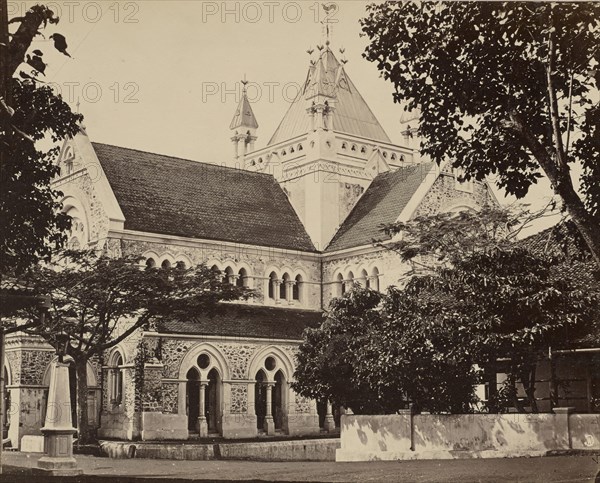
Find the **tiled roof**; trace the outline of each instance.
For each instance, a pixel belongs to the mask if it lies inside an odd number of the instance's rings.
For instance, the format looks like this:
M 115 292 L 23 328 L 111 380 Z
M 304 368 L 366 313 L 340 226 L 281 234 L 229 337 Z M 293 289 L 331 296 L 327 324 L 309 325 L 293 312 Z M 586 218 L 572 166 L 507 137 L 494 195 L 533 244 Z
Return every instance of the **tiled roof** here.
M 317 327 L 322 323 L 322 312 L 285 308 L 246 305 L 238 304 L 223 304 L 222 309 L 215 316 L 201 315 L 190 321 L 170 320 L 160 322 L 157 326 L 157 330 L 162 333 L 206 335 L 214 335 L 245 338 L 250 337 L 273 339 L 302 340 L 303 330 L 308 327 Z
M 307 106 L 307 97 L 324 92 L 336 98 L 333 114 L 333 130 L 387 143 L 391 142 L 385 131 L 357 89 L 331 51 L 327 48 L 321 55 L 315 65 L 310 67 L 304 87 L 290 106 L 283 119 L 268 143 L 270 145 L 307 133 L 309 129 L 309 117 L 306 112 Z
M 385 238 L 385 234 L 381 231 L 381 225 L 395 222 L 398 217 L 431 170 L 432 163 L 425 163 L 406 167 L 378 175 L 364 193 L 339 229 L 325 251 L 329 252 L 354 247 L 370 244 L 373 240 Z
M 98 143 L 93 143 L 94 148 L 125 217 L 125 228 L 144 232 L 223 241 L 303 251 L 316 251 L 307 233 L 285 194 L 273 176 L 187 160 Z

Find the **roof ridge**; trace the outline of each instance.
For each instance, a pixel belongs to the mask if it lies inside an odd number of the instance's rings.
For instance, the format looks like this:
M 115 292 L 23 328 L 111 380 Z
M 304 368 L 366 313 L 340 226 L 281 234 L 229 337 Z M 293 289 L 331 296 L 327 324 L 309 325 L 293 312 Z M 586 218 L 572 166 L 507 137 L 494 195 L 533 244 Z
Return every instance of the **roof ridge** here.
M 140 149 L 132 148 L 111 144 L 92 141 L 92 146 L 100 145 L 115 148 L 146 154 L 167 158 L 178 161 L 197 164 L 218 168 L 231 170 L 242 171 L 245 173 L 253 175 L 260 175 L 270 177 L 275 179 L 273 175 L 269 173 L 265 173 L 257 171 L 251 171 L 240 168 L 202 161 L 195 160 L 176 156 L 149 151 L 145 151 Z

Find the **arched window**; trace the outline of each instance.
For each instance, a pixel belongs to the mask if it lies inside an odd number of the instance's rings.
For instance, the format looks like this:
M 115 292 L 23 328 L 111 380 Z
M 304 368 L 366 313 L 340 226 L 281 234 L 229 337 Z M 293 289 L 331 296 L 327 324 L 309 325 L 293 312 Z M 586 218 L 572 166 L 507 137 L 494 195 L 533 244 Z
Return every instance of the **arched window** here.
M 295 151 L 294 147 L 292 147 L 294 146 L 290 147 L 290 153 L 294 153 Z
M 180 260 L 181 261 L 177 261 L 175 267 L 176 265 L 176 268 L 181 270 L 185 270 L 187 267 L 185 262 Z
M 112 373 L 111 396 L 111 402 L 116 405 L 120 405 L 122 403 L 123 393 L 123 358 L 121 354 L 117 353 L 113 360 L 113 364 L 111 369 Z
M 171 267 L 171 262 L 168 260 L 164 260 L 161 264 L 161 268 L 166 269 L 172 268 Z
M 379 270 L 375 267 L 374 266 L 371 273 L 370 288 L 374 290 L 378 291 L 380 290 L 379 283 Z
M 151 257 L 146 260 L 146 267 L 149 268 L 155 268 L 156 266 L 156 261 L 152 258 Z
M 297 147 L 298 152 L 299 151 L 302 151 L 303 149 L 302 143 L 301 145 L 300 143 Z
M 360 282 L 363 287 L 370 288 L 370 286 L 368 274 L 366 270 L 364 268 L 361 272 L 360 277 Z
M 397 158 L 397 157 L 395 153 L 392 153 L 391 156 L 391 160 L 396 160 Z
M 303 286 L 302 287 L 303 280 L 301 275 L 297 275 L 295 278 L 295 282 L 292 287 L 292 299 L 300 302 L 302 301 L 301 294 Z
M 280 295 L 279 296 L 281 300 L 289 300 L 288 294 L 289 295 L 288 291 L 290 284 L 290 275 L 286 272 L 282 277 L 283 280 L 279 287 L 280 291 Z
M 345 287 L 343 279 L 343 276 L 340 272 L 337 277 L 336 283 L 337 287 L 337 295 L 340 296 L 344 295 L 345 291 Z
M 277 274 L 275 272 L 271 272 L 269 276 L 268 291 L 268 297 L 271 299 L 275 299 L 275 288 L 278 278 L 277 279 Z
M 238 271 L 238 276 L 236 282 L 236 286 L 241 287 L 248 287 L 248 277 L 246 269 L 242 268 Z
M 224 277 L 223 282 L 231 284 L 234 284 L 234 274 L 233 269 L 229 266 L 225 269 L 224 273 Z

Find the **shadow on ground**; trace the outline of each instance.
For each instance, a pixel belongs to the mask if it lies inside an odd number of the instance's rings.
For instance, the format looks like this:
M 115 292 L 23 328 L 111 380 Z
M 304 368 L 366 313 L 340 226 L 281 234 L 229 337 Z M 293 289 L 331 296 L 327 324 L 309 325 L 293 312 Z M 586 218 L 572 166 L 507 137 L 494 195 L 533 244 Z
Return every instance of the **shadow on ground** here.
M 70 477 L 51 477 L 37 469 L 30 469 L 24 470 L 24 468 L 7 465 L 2 466 L 3 473 L 0 476 L 0 482 L 13 483 L 45 483 L 49 482 L 82 483 L 107 483 L 112 480 L 115 481 L 115 475 L 85 475 Z M 155 475 L 146 475 L 143 477 L 130 477 L 118 476 L 118 483 L 147 483 L 170 482 L 178 483 L 183 482 L 222 482 L 239 481 L 239 480 L 217 479 L 208 479 L 170 478 L 160 474 Z M 272 480 L 263 480 L 256 479 L 252 480 L 242 480 L 246 483 L 264 483 L 268 482 L 272 483 Z M 305 481 L 299 482 L 290 481 L 285 483 L 322 483 L 316 480 L 309 482 Z

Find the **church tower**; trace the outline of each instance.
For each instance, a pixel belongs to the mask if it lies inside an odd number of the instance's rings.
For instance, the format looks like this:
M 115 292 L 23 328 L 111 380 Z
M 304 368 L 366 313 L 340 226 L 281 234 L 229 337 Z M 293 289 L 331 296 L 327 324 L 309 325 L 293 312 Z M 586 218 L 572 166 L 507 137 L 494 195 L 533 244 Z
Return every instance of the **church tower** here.
M 234 148 L 233 161 L 233 166 L 238 167 L 243 167 L 243 161 L 246 153 L 254 150 L 254 146 L 257 136 L 258 123 L 253 112 L 247 96 L 247 87 L 248 81 L 244 79 L 242 82 L 242 96 L 230 125 L 230 129 L 233 133 L 231 139 Z
M 413 163 L 413 149 L 394 145 L 346 72 L 346 59 L 339 60 L 330 48 L 330 41 L 307 51 L 312 57 L 305 80 L 300 91 L 265 148 L 257 150 L 248 149 L 245 156 L 238 150 L 239 155 L 244 157 L 244 169 L 269 173 L 275 176 L 287 194 L 292 205 L 298 214 L 317 249 L 324 250 L 341 224 L 374 177 L 383 172 Z

